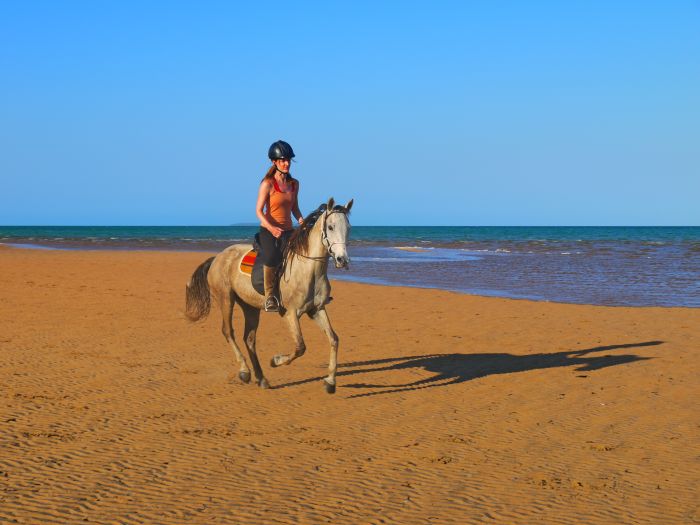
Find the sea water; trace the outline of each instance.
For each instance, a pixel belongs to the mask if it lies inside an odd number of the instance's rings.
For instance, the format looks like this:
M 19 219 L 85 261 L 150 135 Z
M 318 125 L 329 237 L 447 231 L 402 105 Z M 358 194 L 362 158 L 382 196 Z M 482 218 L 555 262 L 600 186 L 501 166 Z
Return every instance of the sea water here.
M 352 261 L 350 271 L 330 269 L 331 278 L 378 284 L 437 288 L 480 295 L 572 303 L 620 306 L 673 306 L 700 307 L 700 227 L 371 227 L 355 226 L 351 231 L 349 250 Z M 234 243 L 250 241 L 257 230 L 257 226 L 175 227 L 0 227 L 0 243 L 30 247 L 60 249 L 176 250 L 214 252 Z

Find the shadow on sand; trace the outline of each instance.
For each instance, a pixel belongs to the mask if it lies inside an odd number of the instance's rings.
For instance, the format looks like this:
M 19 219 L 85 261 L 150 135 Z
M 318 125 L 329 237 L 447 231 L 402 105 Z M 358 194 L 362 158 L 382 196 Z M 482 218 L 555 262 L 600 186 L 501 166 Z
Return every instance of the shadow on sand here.
M 430 377 L 407 383 L 395 384 L 354 383 L 342 384 L 342 388 L 371 389 L 375 391 L 355 394 L 349 397 L 361 397 L 452 385 L 487 376 L 558 367 L 577 366 L 576 371 L 584 372 L 653 358 L 634 355 L 589 355 L 594 353 L 612 350 L 662 345 L 664 341 L 649 341 L 645 342 L 602 346 L 587 349 L 546 354 L 515 355 L 503 353 L 463 354 L 457 353 L 414 356 L 351 362 L 339 365 L 337 376 L 347 376 L 385 371 L 416 369 L 434 373 Z M 287 388 L 319 380 L 324 376 L 319 376 L 276 386 L 275 388 Z

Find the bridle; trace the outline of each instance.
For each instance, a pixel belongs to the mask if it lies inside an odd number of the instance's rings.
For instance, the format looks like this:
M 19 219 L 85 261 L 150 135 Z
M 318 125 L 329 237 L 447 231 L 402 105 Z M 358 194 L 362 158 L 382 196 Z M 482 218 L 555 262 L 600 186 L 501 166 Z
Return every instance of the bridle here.
M 295 255 L 307 259 L 317 261 L 326 261 L 330 257 L 335 259 L 335 255 L 333 252 L 332 247 L 337 244 L 346 245 L 346 242 L 331 242 L 327 233 L 327 217 L 336 213 L 340 213 L 347 215 L 346 211 L 342 209 L 333 209 L 327 213 L 324 210 L 323 217 L 323 226 L 321 238 L 324 246 L 326 247 L 327 253 L 322 256 L 309 256 L 293 250 L 289 250 Z
M 346 246 L 346 242 L 331 242 L 327 234 L 327 220 L 329 216 L 335 213 L 341 213 L 346 216 L 346 212 L 343 210 L 331 210 L 331 212 L 324 216 L 324 221 L 322 233 L 322 242 L 326 247 L 328 255 L 335 260 L 335 256 L 332 249 L 334 245 L 338 244 Z

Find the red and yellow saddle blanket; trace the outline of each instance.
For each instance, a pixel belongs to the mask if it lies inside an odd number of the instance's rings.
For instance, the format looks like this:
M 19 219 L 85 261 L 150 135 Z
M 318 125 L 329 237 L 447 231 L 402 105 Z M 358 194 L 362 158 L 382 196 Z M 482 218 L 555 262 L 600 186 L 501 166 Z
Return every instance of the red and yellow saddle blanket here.
M 257 256 L 257 252 L 255 250 L 251 250 L 245 254 L 241 261 L 239 268 L 241 272 L 248 275 L 252 274 L 254 264 Z

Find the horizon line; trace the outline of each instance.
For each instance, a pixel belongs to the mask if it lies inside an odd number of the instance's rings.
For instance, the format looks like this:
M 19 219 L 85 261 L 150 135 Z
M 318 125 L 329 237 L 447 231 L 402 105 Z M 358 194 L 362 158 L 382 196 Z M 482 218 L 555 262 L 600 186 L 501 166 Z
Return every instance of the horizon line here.
M 371 225 L 361 224 L 354 224 L 353 227 L 410 228 L 410 227 L 429 228 L 515 228 L 543 228 L 547 227 L 560 228 L 674 228 L 696 228 L 700 225 L 652 225 L 648 224 L 638 225 L 611 224 L 603 225 L 569 224 L 559 225 L 544 224 L 512 225 L 507 224 L 497 225 L 492 224 L 486 225 L 457 225 L 435 224 L 414 224 L 392 225 L 375 224 Z M 234 223 L 232 224 L 208 224 L 204 225 L 180 224 L 83 224 L 0 224 L 0 228 L 9 228 L 20 227 L 24 228 L 35 227 L 78 228 L 96 227 L 107 228 L 111 227 L 122 228 L 168 228 L 191 227 L 197 228 L 260 227 L 258 223 Z

